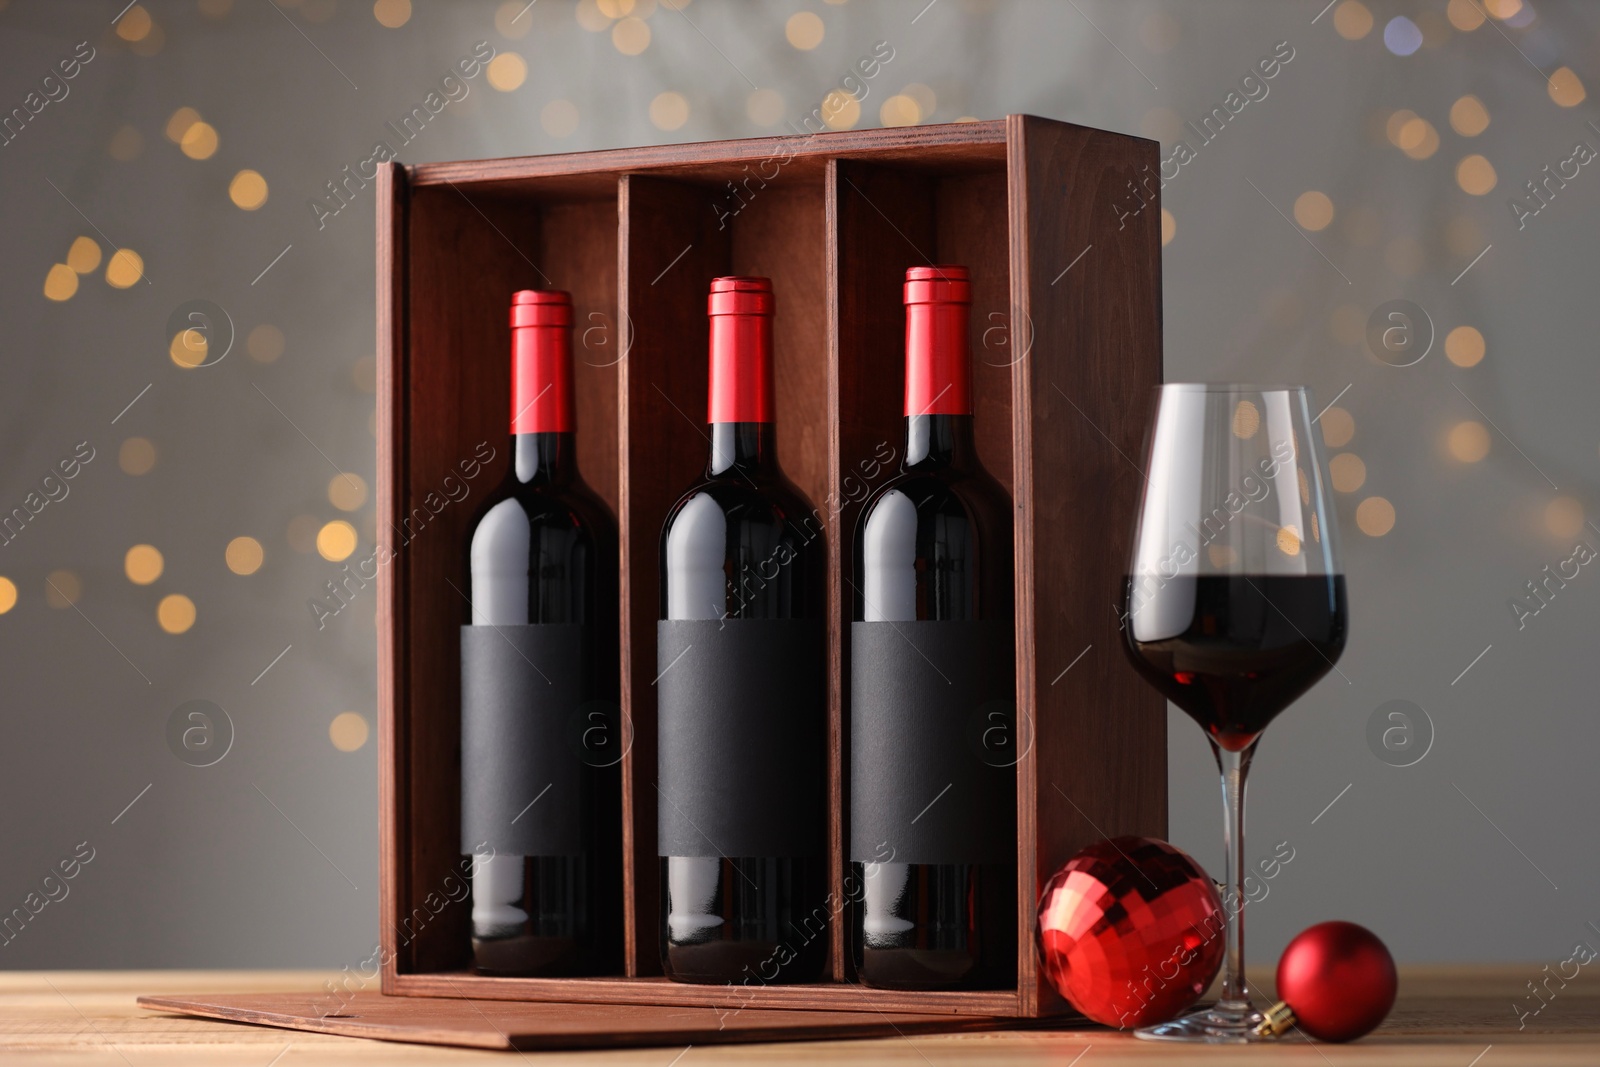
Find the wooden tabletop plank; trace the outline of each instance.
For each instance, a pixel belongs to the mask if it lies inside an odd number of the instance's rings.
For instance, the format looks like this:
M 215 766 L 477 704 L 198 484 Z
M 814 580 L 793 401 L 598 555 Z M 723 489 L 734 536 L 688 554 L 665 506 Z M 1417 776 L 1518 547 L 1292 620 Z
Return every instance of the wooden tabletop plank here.
M 1555 991 L 1548 1004 L 1518 1032 L 1516 1006 L 1528 1007 L 1526 983 L 1545 974 L 1537 965 L 1461 968 L 1401 968 L 1401 998 L 1390 1020 L 1370 1037 L 1351 1045 L 1315 1047 L 1300 1037 L 1248 1049 L 1172 1047 L 1148 1043 L 1105 1029 L 893 1036 L 870 1040 L 647 1048 L 526 1054 L 541 1065 L 684 1067 L 733 1063 L 888 1065 L 951 1067 L 968 1064 L 1066 1066 L 1082 1055 L 1081 1067 L 1212 1062 L 1320 1067 L 1378 1063 L 1420 1067 L 1526 1067 L 1600 1064 L 1600 984 L 1585 972 Z M 516 1054 L 372 1041 L 179 1016 L 138 1008 L 135 996 L 205 992 L 218 996 L 251 992 L 315 994 L 329 976 L 327 972 L 230 971 L 226 972 L 0 972 L 0 1063 L 142 1067 L 146 1064 L 215 1064 L 246 1067 L 313 1067 L 366 1063 L 413 1065 L 523 1062 Z

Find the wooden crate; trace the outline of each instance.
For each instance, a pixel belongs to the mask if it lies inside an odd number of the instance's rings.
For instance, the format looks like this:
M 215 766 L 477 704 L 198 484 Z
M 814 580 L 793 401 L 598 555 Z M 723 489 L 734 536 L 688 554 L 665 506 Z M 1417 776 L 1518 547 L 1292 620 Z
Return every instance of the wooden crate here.
M 681 145 L 501 160 L 384 167 L 378 183 L 379 534 L 397 553 L 379 580 L 382 991 L 390 995 L 623 1004 L 1037 1017 L 1064 1009 L 1038 972 L 1031 923 L 1040 882 L 1077 849 L 1102 835 L 1166 833 L 1164 702 L 1124 664 L 1116 614 L 1141 476 L 1136 466 L 1151 387 L 1161 380 L 1160 210 L 1141 182 L 1159 165 L 1156 142 L 1019 115 L 998 121 Z M 834 893 L 843 893 L 851 535 L 879 445 L 902 449 L 903 270 L 924 263 L 962 263 L 972 269 L 976 429 L 980 458 L 1015 500 L 1017 694 L 1026 752 L 1018 764 L 1018 968 L 1014 987 L 993 991 L 897 992 L 867 989 L 852 981 L 842 921 L 832 924 L 831 982 L 796 986 L 692 986 L 661 978 L 657 943 L 655 678 L 659 535 L 667 509 L 706 463 L 707 283 L 718 274 L 767 274 L 776 287 L 775 371 L 780 463 L 826 521 L 829 559 L 828 684 L 830 839 Z M 579 466 L 621 522 L 621 703 L 633 737 L 622 767 L 625 892 L 625 969 L 614 977 L 583 979 L 497 978 L 470 974 L 466 905 L 427 906 L 459 862 L 458 625 L 463 615 L 462 554 L 471 507 L 506 470 L 510 292 L 528 287 L 563 287 L 574 294 Z M 450 502 L 441 486 L 484 441 L 497 451 L 463 503 Z

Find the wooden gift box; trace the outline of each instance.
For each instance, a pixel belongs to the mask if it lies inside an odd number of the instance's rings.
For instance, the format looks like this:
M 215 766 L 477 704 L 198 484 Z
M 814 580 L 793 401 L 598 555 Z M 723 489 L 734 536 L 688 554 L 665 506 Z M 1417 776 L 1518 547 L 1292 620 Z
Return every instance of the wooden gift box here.
M 1160 210 L 1143 182 L 1158 164 L 1155 142 L 1018 114 L 996 121 L 384 168 L 378 184 L 379 538 L 408 537 L 379 581 L 379 677 L 383 991 L 391 995 L 1035 1016 L 1063 1009 L 1038 972 L 1031 923 L 1040 883 L 1078 848 L 1103 835 L 1166 833 L 1165 705 L 1122 659 L 1116 611 L 1141 478 L 1137 465 L 1151 388 L 1161 380 Z M 832 924 L 831 982 L 799 986 L 688 986 L 659 977 L 655 693 L 659 534 L 668 508 L 706 465 L 707 283 L 718 274 L 770 275 L 776 292 L 775 369 L 779 462 L 823 517 L 829 545 L 829 829 L 835 899 L 843 899 L 851 533 L 865 493 L 893 473 L 872 461 L 902 448 L 903 276 L 908 265 L 961 262 L 972 270 L 976 433 L 981 460 L 1015 499 L 1018 738 L 1018 971 L 1013 989 L 911 993 L 870 990 L 852 982 L 843 920 Z M 621 536 L 621 694 L 631 744 L 622 760 L 625 972 L 599 979 L 498 978 L 470 974 L 465 906 L 432 914 L 423 903 L 460 865 L 457 628 L 463 617 L 462 550 L 473 505 L 506 471 L 510 292 L 540 286 L 573 292 L 579 469 L 618 516 Z M 497 451 L 465 500 L 434 513 L 444 484 L 485 441 Z

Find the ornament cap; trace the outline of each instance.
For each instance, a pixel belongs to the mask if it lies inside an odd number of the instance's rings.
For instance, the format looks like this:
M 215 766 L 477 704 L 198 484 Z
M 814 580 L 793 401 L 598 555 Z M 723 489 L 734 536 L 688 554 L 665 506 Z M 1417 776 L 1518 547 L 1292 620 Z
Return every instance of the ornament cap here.
M 1280 1001 L 1263 1011 L 1263 1020 L 1254 1028 L 1254 1033 L 1263 1037 L 1271 1036 L 1276 1037 L 1290 1029 L 1296 1022 L 1294 1012 L 1286 1002 Z

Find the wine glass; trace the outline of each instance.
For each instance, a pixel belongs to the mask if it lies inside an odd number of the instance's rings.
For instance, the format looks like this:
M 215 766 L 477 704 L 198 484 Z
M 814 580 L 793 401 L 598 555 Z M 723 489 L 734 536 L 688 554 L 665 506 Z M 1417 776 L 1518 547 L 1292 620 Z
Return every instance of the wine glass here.
M 1139 673 L 1203 727 L 1221 772 L 1225 820 L 1225 957 L 1221 997 L 1215 1004 L 1137 1032 L 1144 1038 L 1232 1043 L 1253 1041 L 1262 1016 L 1251 1003 L 1244 972 L 1244 810 L 1246 778 L 1258 739 L 1269 721 L 1332 669 L 1344 647 L 1347 628 L 1346 592 L 1326 474 L 1306 391 L 1303 387 L 1218 384 L 1161 385 L 1147 455 L 1147 476 L 1125 590 L 1122 621 L 1125 648 Z

